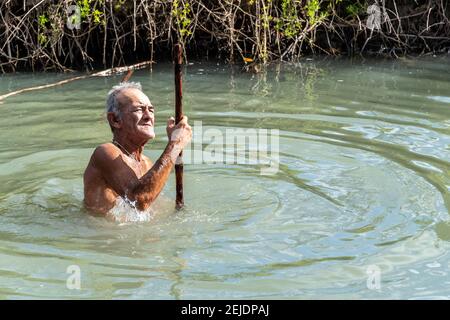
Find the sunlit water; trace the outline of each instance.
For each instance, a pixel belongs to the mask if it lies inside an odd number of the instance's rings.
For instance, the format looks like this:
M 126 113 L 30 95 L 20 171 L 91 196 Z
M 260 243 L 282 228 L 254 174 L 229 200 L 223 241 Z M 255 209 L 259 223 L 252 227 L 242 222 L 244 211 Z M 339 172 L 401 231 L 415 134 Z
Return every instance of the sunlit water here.
M 175 184 L 172 176 L 148 221 L 121 223 L 87 215 L 82 205 L 83 193 L 82 175 L 94 147 L 112 138 L 103 111 L 106 92 L 120 77 L 86 79 L 55 88 L 26 93 L 5 99 L 0 108 L 0 298 L 66 298 L 193 299 L 240 298 L 309 299 L 313 298 L 362 299 L 382 298 L 423 299 L 450 298 L 450 171 L 450 60 L 445 58 L 391 61 L 305 60 L 299 64 L 271 66 L 266 73 L 253 74 L 213 63 L 193 63 L 184 70 L 184 109 L 191 122 L 202 121 L 203 130 L 235 128 L 279 129 L 279 169 L 275 175 L 261 175 L 260 165 L 195 163 L 185 165 L 185 211 L 174 211 Z M 141 71 L 133 75 L 133 81 L 140 81 L 156 108 L 157 139 L 147 145 L 145 153 L 155 161 L 166 144 L 165 121 L 173 113 L 174 97 L 172 65 L 156 64 L 152 73 Z M 0 94 L 20 88 L 57 81 L 70 75 L 17 74 L 0 76 Z M 70 290 L 66 285 L 70 265 L 79 265 L 81 272 L 81 290 Z M 212 143 L 197 135 L 193 138 L 205 149 Z

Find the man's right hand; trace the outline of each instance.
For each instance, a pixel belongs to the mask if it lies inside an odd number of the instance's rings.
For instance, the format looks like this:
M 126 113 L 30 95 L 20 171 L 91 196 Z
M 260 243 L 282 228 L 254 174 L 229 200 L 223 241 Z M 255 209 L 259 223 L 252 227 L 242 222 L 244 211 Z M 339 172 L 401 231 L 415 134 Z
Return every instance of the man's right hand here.
M 191 126 L 187 122 L 188 118 L 185 116 L 183 116 L 180 122 L 175 126 L 175 119 L 172 117 L 168 118 L 166 130 L 169 140 L 169 141 L 173 142 L 179 146 L 179 147 L 184 148 L 190 141 L 192 137 L 192 130 Z

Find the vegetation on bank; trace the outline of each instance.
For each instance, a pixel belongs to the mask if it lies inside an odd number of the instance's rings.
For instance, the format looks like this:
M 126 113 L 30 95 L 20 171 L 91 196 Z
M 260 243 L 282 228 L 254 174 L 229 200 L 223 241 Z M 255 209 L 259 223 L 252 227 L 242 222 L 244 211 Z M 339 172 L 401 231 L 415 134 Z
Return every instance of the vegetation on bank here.
M 396 57 L 402 55 L 448 52 L 450 45 L 450 4 L 442 0 L 221 0 L 55 0 L 3 0 L 0 4 L 0 70 L 5 73 L 21 69 L 44 70 L 93 69 L 114 67 L 147 60 L 170 59 L 173 43 L 179 41 L 184 45 L 186 59 L 218 58 L 231 62 L 255 61 L 259 63 L 266 63 L 274 60 L 291 61 L 307 54 L 349 55 L 360 54 L 378 54 Z

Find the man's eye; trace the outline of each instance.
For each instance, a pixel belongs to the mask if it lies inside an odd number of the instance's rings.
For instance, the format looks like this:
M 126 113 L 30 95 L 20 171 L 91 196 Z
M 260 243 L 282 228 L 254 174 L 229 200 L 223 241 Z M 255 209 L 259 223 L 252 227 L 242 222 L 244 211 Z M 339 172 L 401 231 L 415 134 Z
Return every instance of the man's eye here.
M 136 109 L 132 112 L 140 112 L 144 113 L 147 108 L 148 107 L 142 107 L 138 109 Z M 152 108 L 148 108 L 148 109 L 150 113 L 154 113 L 154 109 Z

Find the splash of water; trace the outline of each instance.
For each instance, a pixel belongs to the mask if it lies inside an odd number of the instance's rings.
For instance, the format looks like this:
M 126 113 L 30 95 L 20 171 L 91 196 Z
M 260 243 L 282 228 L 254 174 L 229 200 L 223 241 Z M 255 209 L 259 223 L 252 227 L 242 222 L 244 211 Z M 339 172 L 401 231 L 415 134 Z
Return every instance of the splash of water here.
M 139 222 L 148 222 L 154 219 L 155 212 L 151 207 L 145 211 L 141 211 L 137 209 L 136 205 L 136 201 L 132 201 L 125 196 L 125 198 L 119 197 L 117 199 L 114 207 L 108 213 L 107 217 L 115 221 L 120 223 Z

